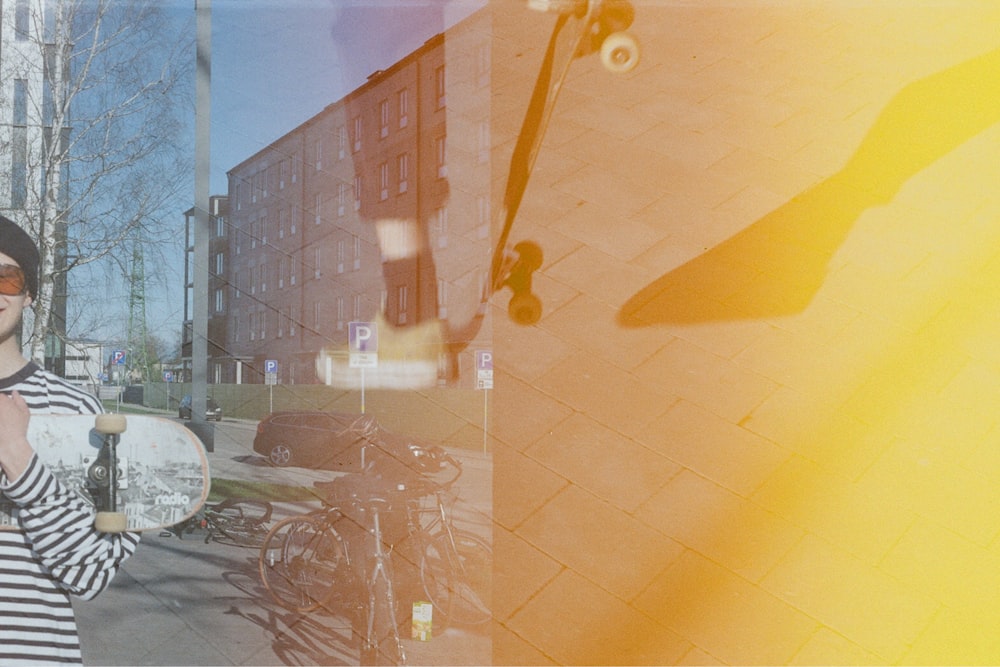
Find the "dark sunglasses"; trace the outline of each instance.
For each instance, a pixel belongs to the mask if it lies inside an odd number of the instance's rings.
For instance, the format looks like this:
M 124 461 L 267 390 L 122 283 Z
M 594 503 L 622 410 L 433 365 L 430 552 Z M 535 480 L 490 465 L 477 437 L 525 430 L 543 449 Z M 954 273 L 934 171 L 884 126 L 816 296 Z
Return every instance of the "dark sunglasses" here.
M 25 294 L 26 290 L 26 277 L 24 272 L 20 267 L 6 264 L 0 264 L 0 295 L 9 296 L 19 296 Z

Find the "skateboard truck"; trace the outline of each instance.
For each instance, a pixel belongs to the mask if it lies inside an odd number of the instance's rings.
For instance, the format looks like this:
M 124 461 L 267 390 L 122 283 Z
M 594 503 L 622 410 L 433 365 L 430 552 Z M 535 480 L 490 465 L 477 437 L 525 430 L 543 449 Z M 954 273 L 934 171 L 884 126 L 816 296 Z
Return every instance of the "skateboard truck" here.
M 526 325 L 536 324 L 540 319 L 542 312 L 542 302 L 532 291 L 532 275 L 543 263 L 543 252 L 540 246 L 532 241 L 521 241 L 505 252 L 500 269 L 497 284 L 493 286 L 495 291 L 508 286 L 513 293 L 508 305 L 508 317 L 517 324 Z
M 119 484 L 119 473 L 117 447 L 121 435 L 126 429 L 127 424 L 125 416 L 118 414 L 102 414 L 96 416 L 94 430 L 100 436 L 102 443 L 99 453 L 87 471 L 88 485 L 97 505 L 98 510 L 95 519 L 95 528 L 100 532 L 111 533 L 124 532 L 127 528 L 127 515 L 118 509 L 117 495 Z

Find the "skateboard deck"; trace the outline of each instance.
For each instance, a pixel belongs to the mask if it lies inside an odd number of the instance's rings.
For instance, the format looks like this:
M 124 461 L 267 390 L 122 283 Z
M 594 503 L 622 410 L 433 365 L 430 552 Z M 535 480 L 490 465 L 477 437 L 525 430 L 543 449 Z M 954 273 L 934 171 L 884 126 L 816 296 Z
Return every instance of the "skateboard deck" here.
M 528 0 L 533 9 L 556 14 L 556 19 L 511 158 L 501 208 L 497 211 L 497 226 L 500 230 L 490 263 L 490 278 L 478 316 L 480 321 L 492 295 L 508 286 L 513 293 L 508 308 L 508 316 L 518 324 L 531 325 L 541 318 L 542 303 L 531 290 L 532 273 L 543 264 L 542 248 L 533 241 L 521 241 L 511 248 L 508 244 L 510 234 L 556 104 L 573 61 L 592 53 L 599 53 L 604 68 L 614 73 L 624 73 L 634 68 L 639 59 L 639 47 L 635 39 L 625 31 L 633 22 L 634 10 L 630 0 Z M 474 321 L 450 337 L 454 348 L 470 341 L 478 330 L 479 321 Z
M 203 445 L 194 434 L 180 423 L 160 417 L 133 415 L 99 415 L 103 420 L 107 418 L 125 428 L 120 434 L 99 432 L 95 415 L 61 415 L 33 414 L 29 421 L 28 438 L 41 460 L 59 480 L 95 508 L 99 530 L 110 532 L 117 530 L 141 531 L 161 529 L 184 521 L 194 515 L 206 500 L 210 484 L 209 468 Z M 17 530 L 16 505 L 0 497 L 0 530 Z M 122 525 L 105 529 L 100 526 L 100 517 L 108 512 L 123 518 Z M 116 471 L 110 472 L 109 455 L 117 459 Z M 112 493 L 109 487 L 109 479 L 118 478 Z M 109 450 L 109 437 L 117 440 Z

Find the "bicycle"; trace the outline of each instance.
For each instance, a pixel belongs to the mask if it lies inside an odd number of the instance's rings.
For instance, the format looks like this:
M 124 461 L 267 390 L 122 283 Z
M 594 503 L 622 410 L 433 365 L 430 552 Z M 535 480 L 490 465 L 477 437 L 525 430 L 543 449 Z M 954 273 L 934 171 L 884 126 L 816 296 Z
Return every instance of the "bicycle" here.
M 392 499 L 372 478 L 360 473 L 353 473 L 340 478 L 349 495 L 334 506 L 327 503 L 319 510 L 279 521 L 268 533 L 260 552 L 259 571 L 264 586 L 279 605 L 297 613 L 311 612 L 321 607 L 328 611 L 346 609 L 351 613 L 360 642 L 361 664 L 405 664 L 405 652 L 399 632 L 399 607 L 396 595 L 390 553 L 383 530 L 382 515 L 392 510 Z
M 411 562 L 416 564 L 425 595 L 433 607 L 433 625 L 440 630 L 451 624 L 476 626 L 485 623 L 492 618 L 491 594 L 492 590 L 492 548 L 486 540 L 470 531 L 456 527 L 452 518 L 454 506 L 458 499 L 451 489 L 462 473 L 461 462 L 442 452 L 440 460 L 455 470 L 450 479 L 440 482 L 424 477 L 411 482 L 406 501 L 407 537 L 403 544 Z
M 200 512 L 187 521 L 177 526 L 171 531 L 183 540 L 183 535 L 191 533 L 198 527 L 207 531 L 204 540 L 206 544 L 213 540 L 238 546 L 258 549 L 263 544 L 274 508 L 269 501 L 244 498 L 227 498 L 215 504 L 205 504 Z
M 383 473 L 390 467 L 391 474 L 357 473 L 314 484 L 323 492 L 322 507 L 306 514 L 281 520 L 271 529 L 260 552 L 259 566 L 262 582 L 275 602 L 287 609 L 304 614 L 322 607 L 333 612 L 337 607 L 364 611 L 363 597 L 357 593 L 362 584 L 369 594 L 368 613 L 376 613 L 376 603 L 391 598 L 385 605 L 397 618 L 404 613 L 393 590 L 377 591 L 366 578 L 369 569 L 360 565 L 369 553 L 376 553 L 376 562 L 383 562 L 383 581 L 392 582 L 388 555 L 409 555 L 405 562 L 418 572 L 422 593 L 433 606 L 433 625 L 440 630 L 448 623 L 479 624 L 490 619 L 490 577 L 492 570 L 492 549 L 485 540 L 452 524 L 451 509 L 457 499 L 449 490 L 461 474 L 461 463 L 438 449 L 420 474 L 405 474 L 395 466 L 381 466 Z M 456 473 L 443 484 L 427 478 L 426 473 L 440 472 L 449 463 Z M 371 544 L 372 521 L 378 519 L 378 540 Z M 424 496 L 435 499 L 431 507 L 422 502 Z M 382 518 L 390 519 L 388 532 L 383 525 Z M 362 544 L 368 547 L 359 553 Z

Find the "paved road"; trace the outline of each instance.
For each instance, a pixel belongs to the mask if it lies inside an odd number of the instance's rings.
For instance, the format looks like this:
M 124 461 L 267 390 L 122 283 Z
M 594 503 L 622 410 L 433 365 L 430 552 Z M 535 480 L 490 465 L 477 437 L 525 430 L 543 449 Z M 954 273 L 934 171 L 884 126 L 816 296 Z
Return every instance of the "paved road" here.
M 96 665 L 248 665 L 358 664 L 357 650 L 351 641 L 347 619 L 325 614 L 297 615 L 272 604 L 258 579 L 256 550 L 156 534 L 145 534 L 137 553 L 129 560 L 108 591 L 94 601 L 76 603 L 86 663 Z M 253 423 L 226 421 L 216 429 L 215 450 L 209 454 L 213 477 L 308 485 L 315 479 L 330 479 L 335 473 L 294 469 L 275 469 L 252 452 Z M 490 664 L 491 644 L 488 626 L 472 630 L 450 629 L 427 642 L 406 641 L 411 665 Z M 465 465 L 459 491 L 461 524 L 489 535 L 492 476 L 492 459 L 479 453 L 456 452 Z M 281 503 L 274 508 L 277 516 L 301 512 L 306 506 Z

